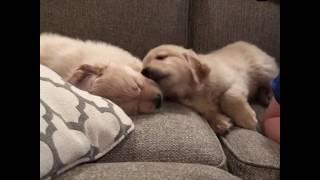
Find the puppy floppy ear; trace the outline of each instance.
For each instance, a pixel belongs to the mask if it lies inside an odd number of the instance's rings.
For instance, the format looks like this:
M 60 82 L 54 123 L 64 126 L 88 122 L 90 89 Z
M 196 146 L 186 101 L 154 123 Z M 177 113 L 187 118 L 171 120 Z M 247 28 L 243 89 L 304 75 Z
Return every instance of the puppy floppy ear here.
M 80 89 L 88 91 L 92 84 L 92 78 L 95 78 L 101 76 L 103 71 L 104 67 L 96 66 L 85 64 L 84 64 L 80 66 L 66 79 L 67 81 Z
M 191 66 L 189 66 L 192 73 L 192 77 L 195 83 L 198 84 L 202 82 L 208 75 L 210 71 L 209 67 L 207 65 L 203 64 L 199 61 L 199 59 L 197 55 L 193 50 L 189 49 L 188 52 L 187 52 L 183 54 L 185 58 L 189 64 Z

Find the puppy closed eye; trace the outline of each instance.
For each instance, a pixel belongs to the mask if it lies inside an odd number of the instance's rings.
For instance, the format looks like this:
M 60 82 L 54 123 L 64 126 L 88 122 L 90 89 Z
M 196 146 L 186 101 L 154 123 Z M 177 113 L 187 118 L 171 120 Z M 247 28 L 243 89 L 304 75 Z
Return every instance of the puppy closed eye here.
M 169 56 L 167 55 L 157 55 L 155 59 L 159 60 L 163 60 Z

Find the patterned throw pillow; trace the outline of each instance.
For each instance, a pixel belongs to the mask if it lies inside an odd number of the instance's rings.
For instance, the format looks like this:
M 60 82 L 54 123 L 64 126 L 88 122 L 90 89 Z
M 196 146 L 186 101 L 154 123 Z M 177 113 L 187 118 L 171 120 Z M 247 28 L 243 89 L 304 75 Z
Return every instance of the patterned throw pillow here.
M 134 128 L 132 121 L 124 112 L 124 111 L 115 104 L 110 101 L 97 96 L 92 95 L 73 86 L 66 82 L 53 71 L 45 66 L 40 65 L 40 179 L 50 179 L 79 164 L 85 162 L 93 161 L 99 158 L 108 152 L 128 135 Z

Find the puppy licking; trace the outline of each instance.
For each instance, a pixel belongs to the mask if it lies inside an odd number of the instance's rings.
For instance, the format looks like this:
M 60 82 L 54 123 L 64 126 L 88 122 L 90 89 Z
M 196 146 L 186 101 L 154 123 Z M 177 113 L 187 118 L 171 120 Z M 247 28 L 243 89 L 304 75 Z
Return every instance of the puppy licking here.
M 158 86 L 154 81 L 143 76 L 140 72 L 142 69 L 142 64 L 140 60 L 121 48 L 101 42 L 91 41 L 85 41 L 70 38 L 56 34 L 51 34 L 45 33 L 40 35 L 40 63 L 47 66 L 56 72 L 66 80 L 75 86 L 83 90 L 102 97 L 110 99 L 121 107 L 127 114 L 131 115 L 141 113 L 151 113 L 161 106 L 162 100 L 162 93 Z
M 278 74 L 278 68 L 274 59 L 257 47 L 247 42 L 240 41 L 228 45 L 220 49 L 207 54 L 197 54 L 193 51 L 176 45 L 161 45 L 149 51 L 143 60 L 143 67 L 142 74 L 152 79 L 158 83 L 166 98 L 177 101 L 192 108 L 205 118 L 209 123 L 215 132 L 221 135 L 226 133 L 232 127 L 233 123 L 238 126 L 243 128 L 256 130 L 257 120 L 255 113 L 249 104 L 249 99 L 253 99 L 258 93 L 267 94 L 271 91 L 269 82 Z M 266 104 L 267 100 L 263 97 L 259 98 Z

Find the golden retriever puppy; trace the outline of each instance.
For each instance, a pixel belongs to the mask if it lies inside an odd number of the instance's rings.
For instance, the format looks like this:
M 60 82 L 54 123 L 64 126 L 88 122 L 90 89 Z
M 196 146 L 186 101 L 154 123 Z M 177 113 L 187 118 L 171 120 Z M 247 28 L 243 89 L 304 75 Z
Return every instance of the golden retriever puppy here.
M 158 86 L 154 81 L 143 76 L 140 72 L 142 69 L 142 62 L 128 52 L 115 46 L 101 42 L 88 41 L 84 41 L 77 39 L 72 39 L 61 35 L 44 33 L 40 35 L 40 63 L 47 66 L 56 72 L 66 80 L 75 86 L 83 90 L 102 97 L 108 98 L 120 106 L 124 111 L 130 115 L 141 113 L 149 113 L 154 111 L 161 106 L 162 100 L 162 93 Z
M 257 123 L 256 114 L 249 104 L 248 99 L 252 97 L 261 89 L 270 89 L 269 83 L 278 73 L 278 68 L 275 60 L 257 47 L 251 44 L 245 42 L 239 41 L 207 54 L 197 54 L 193 51 L 176 45 L 161 45 L 149 51 L 143 60 L 143 64 L 144 68 L 142 74 L 156 81 L 159 85 L 165 97 L 169 99 L 174 99 L 179 102 L 192 108 L 206 119 L 217 134 L 224 134 L 232 127 L 233 123 L 240 127 L 255 130 Z

